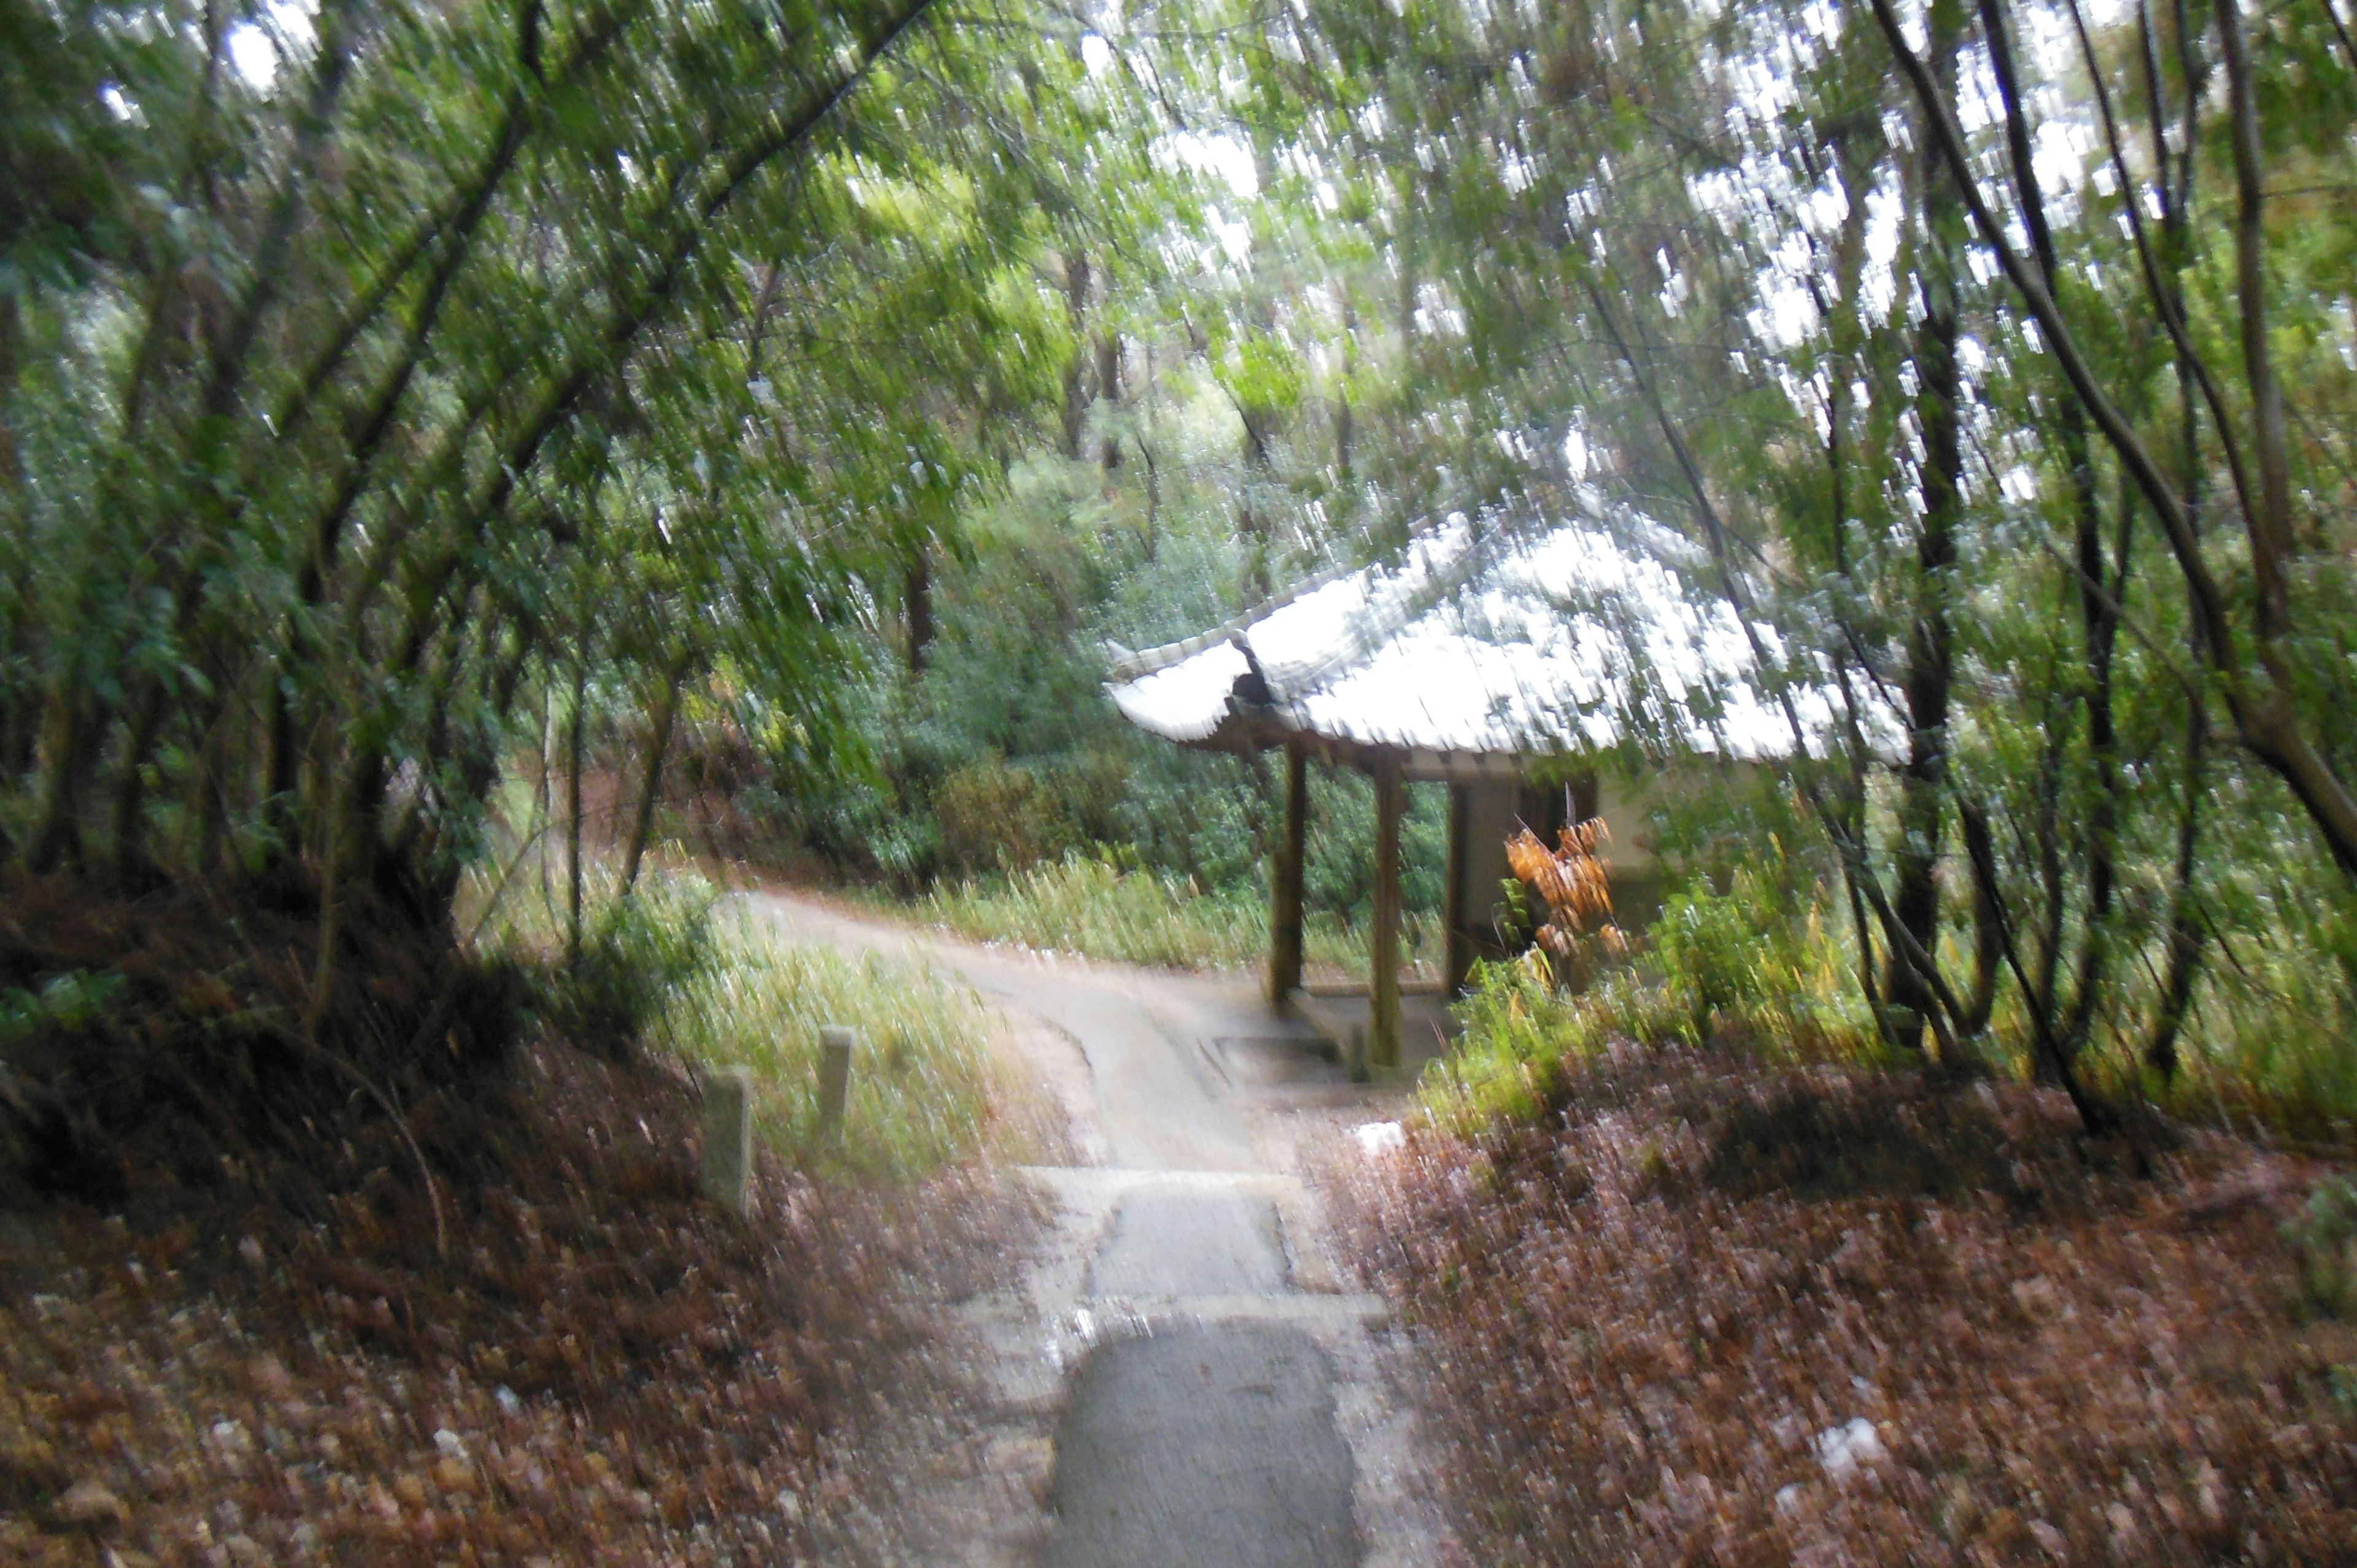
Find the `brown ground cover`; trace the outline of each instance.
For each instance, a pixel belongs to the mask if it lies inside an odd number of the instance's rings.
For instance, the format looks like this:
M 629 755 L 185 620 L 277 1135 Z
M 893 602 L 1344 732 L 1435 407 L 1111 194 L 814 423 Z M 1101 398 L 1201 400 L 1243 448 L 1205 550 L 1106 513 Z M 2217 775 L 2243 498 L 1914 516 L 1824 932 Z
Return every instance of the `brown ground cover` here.
M 421 1183 L 393 1161 L 360 1184 L 324 1184 L 290 1207 L 285 1180 L 238 1179 L 132 1207 L 131 1218 L 67 1199 L 0 1219 L 0 1563 L 35 1564 L 788 1563 L 824 1556 L 831 1518 L 856 1506 L 845 1459 L 877 1391 L 921 1373 L 927 1305 L 983 1284 L 1031 1218 L 972 1172 L 894 1196 L 825 1186 L 765 1161 L 749 1223 L 696 1199 L 693 1179 L 694 1090 L 661 1066 L 616 1067 L 545 1041 L 524 1048 L 483 1096 L 501 1109 L 494 1120 L 450 1107 L 419 1133 L 430 1160 L 468 1133 L 503 1129 L 464 1181 L 441 1184 L 445 1251 Z
M 2083 1145 L 2060 1096 L 2032 1089 L 1836 1070 L 1766 1069 L 1707 1052 L 1631 1050 L 1565 1073 L 1549 1116 L 1468 1142 L 1423 1128 L 1397 1154 L 1340 1161 L 1335 1195 L 1366 1269 L 1409 1323 L 1452 1493 L 1476 1561 L 1502 1563 L 2343 1563 L 2357 1561 L 2357 1428 L 2348 1402 L 2357 1337 L 2301 1306 L 2297 1261 L 2281 1232 L 2322 1167 L 2210 1133 L 2162 1134 L 2157 1152 Z

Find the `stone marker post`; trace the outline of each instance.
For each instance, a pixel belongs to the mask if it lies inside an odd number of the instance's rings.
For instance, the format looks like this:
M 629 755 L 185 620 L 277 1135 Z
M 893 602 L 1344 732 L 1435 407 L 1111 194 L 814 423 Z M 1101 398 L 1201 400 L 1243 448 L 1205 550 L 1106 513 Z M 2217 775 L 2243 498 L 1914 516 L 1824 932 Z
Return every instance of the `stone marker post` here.
M 840 1135 L 845 1112 L 852 1058 L 856 1038 L 856 1031 L 848 1026 L 830 1026 L 822 1027 L 818 1089 L 818 1116 L 821 1132 L 830 1135 Z
M 748 1068 L 739 1066 L 714 1069 L 705 1075 L 700 1186 L 706 1196 L 741 1216 L 748 1210 L 752 1158 L 751 1128 L 752 1075 Z

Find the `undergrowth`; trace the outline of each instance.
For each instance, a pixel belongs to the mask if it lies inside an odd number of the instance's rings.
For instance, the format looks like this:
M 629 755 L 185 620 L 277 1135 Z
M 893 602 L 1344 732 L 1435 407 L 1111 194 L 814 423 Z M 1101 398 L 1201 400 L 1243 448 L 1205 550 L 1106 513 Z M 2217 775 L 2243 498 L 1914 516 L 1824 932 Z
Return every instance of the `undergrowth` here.
M 997 1136 L 1019 1137 L 1023 1092 L 990 1049 L 996 1019 L 967 986 L 927 966 L 790 943 L 756 915 L 724 902 L 719 889 L 691 870 L 653 870 L 625 897 L 608 867 L 593 865 L 580 956 L 566 962 L 564 921 L 553 899 L 533 893 L 500 903 L 481 939 L 491 950 L 533 958 L 543 977 L 542 1004 L 554 1023 L 612 1037 L 618 1033 L 692 1070 L 739 1065 L 754 1069 L 756 1127 L 766 1142 L 800 1165 L 900 1179 L 919 1178 L 980 1154 Z M 838 1133 L 820 1128 L 815 1103 L 820 1028 L 833 1024 L 853 1027 L 858 1037 L 845 1121 Z
M 764 1155 L 742 1219 L 698 1194 L 694 1153 L 699 1110 L 693 1086 L 660 1058 L 618 1065 L 552 1042 L 524 1046 L 490 1113 L 419 1124 L 418 1139 L 447 1177 L 459 1138 L 483 1144 L 484 1175 L 440 1186 L 437 1208 L 396 1168 L 336 1194 L 316 1220 L 231 1184 L 156 1225 L 63 1206 L 0 1226 L 0 1560 L 34 1568 L 149 1563 L 164 1568 L 274 1563 L 367 1565 L 620 1562 L 736 1564 L 843 1560 L 859 1423 L 873 1397 L 914 1390 L 935 1304 L 998 1281 L 1031 1222 L 1021 1203 L 968 1165 L 915 1185 L 823 1182 Z
M 982 1004 L 938 975 L 785 948 L 691 878 L 655 875 L 627 899 L 594 877 L 577 953 L 537 876 L 473 890 L 457 922 L 418 930 L 349 895 L 334 965 L 318 964 L 317 911 L 217 903 L 199 889 L 114 897 L 59 880 L 10 879 L 0 911 L 0 1562 L 54 1563 L 837 1561 L 858 1521 L 850 1457 L 881 1397 L 931 1399 L 925 1355 L 939 1303 L 1001 1281 L 1036 1217 L 974 1156 L 1001 1127 Z M 760 1069 L 763 1142 L 744 1217 L 698 1192 L 699 1069 L 726 1059 Z M 867 1039 L 841 1140 L 816 1140 L 805 1105 L 819 1022 L 850 1023 Z
M 1478 970 L 1459 1047 L 1424 1079 L 1425 1119 L 1396 1155 L 1341 1161 L 1336 1187 L 1360 1256 L 1417 1335 L 1459 1516 L 1478 1560 L 1509 1564 L 1849 1562 L 2174 1563 L 2345 1561 L 2357 1527 L 2357 1192 L 2321 1166 L 2205 1127 L 2333 1125 L 2347 1071 L 2330 1065 L 2347 1015 L 2330 970 L 2289 979 L 2254 961 L 2214 989 L 2202 1044 L 2168 1086 L 2143 1071 L 2132 1007 L 2109 1019 L 2080 1062 L 2086 1079 L 2131 1116 L 2132 1136 L 2087 1136 L 2061 1091 L 2031 1086 L 2020 999 L 2002 995 L 1990 1028 L 1939 1070 L 1884 1044 L 1859 995 L 1857 954 L 1824 895 L 1770 864 L 1672 901 L 1643 950 L 1570 993 L 1541 955 Z M 2255 1051 L 2260 1020 L 2278 1037 Z
M 1456 1048 L 1429 1067 L 1424 1085 L 1426 1106 L 1446 1124 L 1468 1130 L 1499 1117 L 1527 1122 L 1554 1101 L 1563 1072 L 1622 1043 L 1723 1043 L 1774 1061 L 1878 1060 L 1881 1050 L 1846 963 L 1846 950 L 1812 909 L 1784 907 L 1770 878 L 1738 870 L 1729 893 L 1690 892 L 1670 898 L 1641 951 L 1631 961 L 1594 962 L 1595 954 L 1574 957 L 1593 965 L 1593 981 L 1579 993 L 1561 988 L 1547 955 L 1536 949 L 1517 960 L 1475 965 L 1469 993 L 1458 1009 L 1465 1029 Z
M 1265 961 L 1268 937 L 1266 899 L 1248 887 L 1206 892 L 1189 882 L 1118 865 L 1104 858 L 1076 855 L 1008 874 L 945 884 L 911 901 L 869 893 L 862 900 L 882 913 L 921 919 L 971 939 L 1162 968 L 1196 970 L 1249 968 Z M 1362 979 L 1367 972 L 1366 931 L 1333 915 L 1313 912 L 1304 921 L 1305 966 L 1314 978 Z M 1437 922 L 1409 917 L 1403 925 L 1403 967 L 1428 978 L 1438 973 L 1440 936 Z
M 1920 1065 L 1922 1058 L 1883 1041 L 1863 994 L 1853 930 L 1831 910 L 1834 889 L 1808 885 L 1774 848 L 1756 865 L 1736 869 L 1724 894 L 1702 887 L 1672 897 L 1634 957 L 1617 961 L 1581 952 L 1571 962 L 1594 975 L 1584 991 L 1563 988 L 1544 954 L 1477 966 L 1458 1015 L 1466 1026 L 1456 1050 L 1426 1070 L 1425 1105 L 1445 1125 L 1469 1131 L 1496 1117 L 1526 1121 L 1555 1102 L 1562 1072 L 1620 1043 L 1718 1045 L 1766 1064 L 1845 1063 L 1889 1068 Z M 2204 988 L 2172 1079 L 2152 1073 L 2143 1053 L 2146 1017 L 2132 993 L 2115 993 L 2075 1065 L 2097 1097 L 2145 1122 L 2145 1107 L 2177 1121 L 2340 1148 L 2357 1146 L 2357 1049 L 2352 1049 L 2357 966 L 2309 945 L 2289 953 L 2227 950 Z M 1954 1067 L 1967 1076 L 2031 1079 L 2033 1030 L 2018 988 L 2002 986 L 1984 1032 L 1961 1043 Z M 1969 973 L 1971 933 L 1959 926 L 1943 940 L 1943 965 L 1952 976 Z
M 0 883 L 0 1204 L 67 1197 L 121 1212 L 171 1207 L 217 1187 L 269 1192 L 297 1213 L 322 1214 L 330 1196 L 389 1164 L 405 1171 L 434 1158 L 459 1173 L 480 1168 L 479 1143 L 465 1136 L 435 1150 L 425 1129 L 459 1122 L 504 1079 L 531 986 L 513 963 L 454 951 L 447 927 L 419 918 L 396 894 L 358 886 L 344 890 L 337 920 L 324 926 L 317 908 L 191 886 L 135 893 L 10 871 Z
M 803 1162 L 904 1177 L 920 1176 L 974 1155 L 1002 1134 L 1019 1138 L 1020 1120 L 1007 1113 L 1021 1092 L 990 1049 L 997 1021 L 970 987 L 928 966 L 786 943 L 753 912 L 731 911 L 714 920 L 711 962 L 670 1003 L 651 1036 L 655 1046 L 695 1066 L 744 1065 L 755 1069 L 757 1127 L 771 1144 Z M 844 1128 L 830 1137 L 818 1126 L 819 1030 L 828 1025 L 848 1026 L 857 1036 Z

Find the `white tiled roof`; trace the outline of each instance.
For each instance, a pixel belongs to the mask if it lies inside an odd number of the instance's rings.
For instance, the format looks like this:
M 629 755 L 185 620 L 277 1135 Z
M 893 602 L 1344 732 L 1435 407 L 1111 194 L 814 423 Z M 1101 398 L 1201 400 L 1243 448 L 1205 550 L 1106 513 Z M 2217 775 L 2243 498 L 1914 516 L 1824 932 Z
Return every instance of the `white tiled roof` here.
M 1365 745 L 1447 753 L 1507 756 L 1578 751 L 1617 745 L 1633 715 L 1641 736 L 1734 758 L 1764 759 L 1792 753 L 1792 730 L 1779 703 L 1755 690 L 1750 650 L 1740 622 L 1722 599 L 1690 596 L 1674 571 L 1592 527 L 1568 526 L 1526 540 L 1457 520 L 1413 543 L 1401 563 L 1316 579 L 1252 615 L 1185 642 L 1136 653 L 1116 649 L 1109 695 L 1131 722 L 1176 742 L 1210 742 L 1232 717 L 1243 720 L 1236 683 L 1257 663 L 1271 702 L 1248 716 L 1289 730 Z M 1824 692 L 1803 688 L 1794 698 L 1813 751 L 1834 725 L 1834 709 Z M 1770 660 L 1783 656 L 1774 632 L 1757 628 Z

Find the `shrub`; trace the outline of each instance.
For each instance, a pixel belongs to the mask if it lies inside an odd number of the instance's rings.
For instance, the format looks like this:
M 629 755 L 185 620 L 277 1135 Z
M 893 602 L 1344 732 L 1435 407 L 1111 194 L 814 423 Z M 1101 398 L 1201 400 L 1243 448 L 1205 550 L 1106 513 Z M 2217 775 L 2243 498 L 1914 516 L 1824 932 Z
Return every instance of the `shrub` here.
M 1675 1033 L 1681 1018 L 1674 993 L 1634 965 L 1605 970 L 1587 991 L 1576 994 L 1559 988 L 1544 956 L 1535 950 L 1519 960 L 1475 964 L 1467 997 L 1455 1009 L 1465 1028 L 1454 1050 L 1426 1069 L 1425 1104 L 1442 1123 L 1467 1132 L 1497 1119 L 1532 1121 L 1553 1103 L 1566 1066 L 1601 1055 L 1618 1044 L 1645 1044 Z
M 1761 864 L 1736 868 L 1723 895 L 1702 886 L 1670 897 L 1651 934 L 1652 965 L 1683 1013 L 1680 1035 L 1697 1045 L 1730 1032 L 1787 1058 L 1808 1059 L 1871 1052 L 1873 1030 L 1848 969 L 1849 945 L 1827 929 L 1820 901 L 1793 876 L 1780 843 L 1772 839 Z
M 547 970 L 543 988 L 544 1016 L 575 1044 L 609 1055 L 626 1049 L 649 1029 L 674 994 L 705 976 L 716 960 L 710 940 L 716 891 L 699 879 L 666 877 L 649 881 L 630 895 L 601 905 L 573 963 Z
M 1537 951 L 1510 962 L 1476 965 L 1469 995 L 1457 1008 L 1465 1031 L 1453 1055 L 1429 1069 L 1426 1102 L 1443 1122 L 1464 1128 L 1500 1116 L 1526 1120 L 1552 1105 L 1561 1066 L 1591 1058 L 1620 1042 L 1643 1047 L 1674 1040 L 1697 1045 L 1724 1041 L 1790 1061 L 1873 1056 L 1876 1041 L 1863 1005 L 1847 982 L 1846 945 L 1825 929 L 1815 904 L 1796 891 L 1779 854 L 1758 869 L 1738 869 L 1725 895 L 1703 887 L 1673 896 L 1635 957 L 1604 966 L 1583 991 L 1558 987 L 1555 969 Z M 1589 973 L 1584 962 L 1564 967 Z
M 792 945 L 691 872 L 650 875 L 629 897 L 615 897 L 611 875 L 593 867 L 591 908 L 597 911 L 576 965 L 561 964 L 562 919 L 545 900 L 525 896 L 493 910 L 486 945 L 529 961 L 539 976 L 540 1011 L 551 1027 L 572 1043 L 608 1054 L 635 1042 L 694 1071 L 719 1065 L 746 1065 L 756 1072 L 756 1122 L 765 1140 L 794 1160 L 912 1179 L 977 1155 L 998 1127 L 1023 1123 L 1024 1086 L 1003 1072 L 989 1049 L 995 1017 L 966 986 L 927 967 Z M 836 1024 L 853 1026 L 863 1038 L 841 1140 L 813 1141 L 819 1028 Z
M 1080 829 L 1050 780 L 1029 769 L 1012 767 L 991 757 L 953 770 L 942 780 L 932 799 L 944 856 L 954 868 L 969 875 L 990 871 L 1014 872 L 1060 856 L 1079 846 Z

